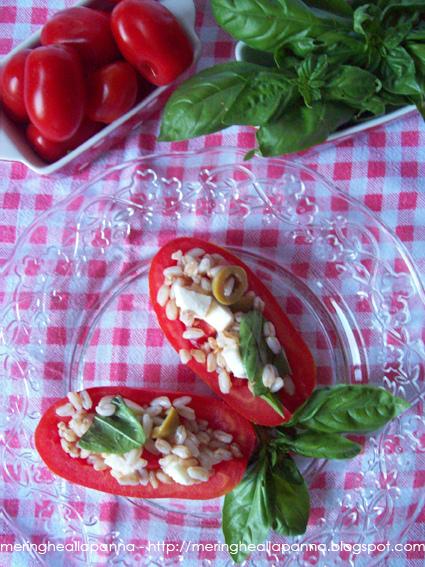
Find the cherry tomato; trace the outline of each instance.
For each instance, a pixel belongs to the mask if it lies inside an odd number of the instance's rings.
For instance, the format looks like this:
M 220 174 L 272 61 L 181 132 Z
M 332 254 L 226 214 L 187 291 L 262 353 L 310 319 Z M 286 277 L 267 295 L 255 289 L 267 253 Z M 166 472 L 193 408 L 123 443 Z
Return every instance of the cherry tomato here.
M 110 17 L 105 13 L 86 7 L 81 6 L 66 9 L 55 14 L 45 25 L 42 30 L 41 37 L 41 45 L 62 44 L 75 47 L 84 64 L 91 66 L 101 66 L 110 63 L 118 58 L 119 54 L 113 38 L 110 26 Z
M 150 485 L 122 486 L 111 476 L 108 470 L 97 471 L 85 460 L 78 458 L 74 459 L 64 452 L 61 446 L 57 424 L 65 419 L 56 414 L 56 408 L 67 402 L 66 398 L 60 400 L 51 406 L 40 420 L 35 432 L 35 446 L 41 457 L 52 472 L 69 481 L 86 487 L 117 495 L 140 498 L 162 498 L 211 499 L 228 493 L 241 481 L 249 458 L 255 448 L 256 438 L 252 425 L 217 399 L 189 394 L 192 399 L 190 406 L 195 410 L 197 418 L 207 420 L 211 427 L 231 433 L 242 452 L 243 457 L 221 462 L 214 466 L 214 473 L 207 482 L 186 486 L 175 483 L 167 484 L 160 483 L 157 489 Z M 120 395 L 141 405 L 146 404 L 159 395 L 167 395 L 171 400 L 186 394 L 144 390 L 124 387 L 98 387 L 87 390 L 93 402 L 93 407 L 106 395 Z M 159 467 L 156 457 L 149 459 L 148 468 L 152 470 Z
M 28 120 L 28 115 L 25 107 L 24 96 L 24 82 L 25 62 L 31 50 L 25 49 L 15 54 L 6 64 L 2 69 L 0 81 L 0 87 L 1 99 L 4 107 L 13 120 L 20 122 L 24 122 Z
M 82 123 L 78 130 L 70 139 L 60 142 L 55 142 L 48 139 L 32 124 L 28 125 L 26 132 L 27 139 L 34 150 L 41 158 L 50 163 L 55 162 L 74 149 L 98 132 L 102 128 L 101 124 L 89 121 Z
M 84 104 L 85 100 L 83 70 L 77 53 L 67 46 L 52 46 L 34 48 L 27 58 L 25 72 L 25 104 L 30 120 L 47 139 L 54 141 L 65 141 L 74 135 L 81 124 L 84 113 Z
M 275 426 L 288 419 L 293 411 L 310 396 L 316 384 L 316 367 L 312 356 L 307 346 L 288 318 L 282 310 L 278 302 L 266 286 L 243 261 L 227 250 L 208 242 L 195 238 L 184 237 L 169 242 L 159 250 L 152 262 L 149 275 L 150 298 L 162 330 L 175 350 L 186 349 L 191 350 L 191 342 L 183 338 L 184 324 L 179 320 L 169 320 L 166 315 L 165 308 L 161 307 L 156 300 L 159 288 L 163 285 L 163 270 L 175 264 L 170 255 L 180 249 L 184 253 L 193 248 L 200 248 L 211 254 L 221 254 L 229 264 L 243 267 L 247 273 L 249 289 L 254 291 L 265 303 L 264 316 L 275 325 L 277 338 L 284 349 L 292 370 L 292 374 L 295 390 L 292 396 L 280 389 L 279 396 L 284 407 L 284 418 L 274 411 L 269 404 L 249 391 L 246 380 L 233 379 L 230 393 L 223 395 L 218 385 L 218 376 L 216 372 L 208 372 L 205 365 L 192 358 L 187 365 L 237 412 L 250 421 L 265 426 Z
M 128 111 L 135 103 L 138 90 L 138 84 L 137 75 L 134 69 L 126 62 L 122 61 L 118 61 L 102 68 L 94 72 L 89 79 L 88 88 L 88 94 L 86 115 L 92 120 L 102 122 L 108 124 Z
M 181 25 L 172 13 L 157 1 L 153 0 L 122 0 L 113 10 L 111 20 L 112 30 L 119 49 L 126 60 L 139 70 L 142 76 L 155 85 L 160 86 L 168 84 L 175 80 L 191 63 L 193 59 L 193 49 L 190 41 Z

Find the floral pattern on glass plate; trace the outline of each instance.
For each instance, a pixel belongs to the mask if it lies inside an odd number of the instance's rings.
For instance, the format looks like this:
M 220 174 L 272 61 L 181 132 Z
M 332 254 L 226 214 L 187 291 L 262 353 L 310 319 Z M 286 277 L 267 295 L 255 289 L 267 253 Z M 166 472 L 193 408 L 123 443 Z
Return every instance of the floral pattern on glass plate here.
M 1 452 L 4 498 L 19 505 L 19 515 L 13 513 L 14 504 L 1 510 L 1 526 L 20 543 L 35 538 L 49 542 L 116 543 L 135 541 L 144 546 L 148 540 L 223 542 L 220 527 L 220 501 L 140 501 L 117 498 L 80 488 L 55 477 L 46 469 L 34 449 L 32 436 L 40 415 L 52 401 L 70 390 L 106 383 L 208 392 L 205 385 L 179 364 L 177 356 L 163 339 L 149 305 L 147 279 L 150 259 L 161 244 L 179 235 L 197 235 L 233 249 L 267 282 L 310 347 L 317 362 L 319 384 L 366 383 L 380 385 L 412 402 L 411 409 L 375 436 L 365 440 L 364 453 L 351 462 L 299 461 L 312 493 L 311 520 L 306 534 L 285 543 L 358 543 L 399 542 L 423 507 L 424 496 L 414 477 L 425 450 L 425 426 L 419 403 L 424 394 L 424 346 L 421 335 L 425 319 L 424 292 L 413 262 L 401 244 L 365 207 L 327 182 L 315 172 L 299 164 L 278 159 L 243 161 L 243 153 L 227 147 L 198 152 L 152 155 L 114 167 L 40 217 L 21 237 L 11 258 L 2 269 L 4 292 L 0 298 Z M 289 552 L 282 555 L 271 550 L 254 553 L 250 564 L 311 565 L 371 565 L 383 560 L 386 550 L 369 556 L 346 552 Z M 200 556 L 198 551 L 177 549 L 170 556 L 144 549 L 131 551 L 119 548 L 109 557 L 109 564 L 189 564 L 233 563 L 223 550 Z M 95 565 L 107 563 L 103 551 L 90 552 L 83 548 L 67 558 L 54 551 L 30 558 L 43 565 Z

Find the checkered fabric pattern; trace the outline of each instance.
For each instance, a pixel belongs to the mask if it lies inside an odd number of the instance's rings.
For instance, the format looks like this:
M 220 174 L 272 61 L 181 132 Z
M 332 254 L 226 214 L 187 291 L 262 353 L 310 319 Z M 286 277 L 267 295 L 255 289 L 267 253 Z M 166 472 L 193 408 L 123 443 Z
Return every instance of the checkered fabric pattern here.
M 294 157 L 316 170 L 371 210 L 393 231 L 412 255 L 423 275 L 425 268 L 425 195 L 422 187 L 425 176 L 425 127 L 419 115 L 415 113 L 408 117 L 341 142 L 328 145 Z M 4 263 L 10 255 L 18 237 L 33 220 L 108 167 L 147 153 L 173 150 L 177 151 L 224 146 L 250 149 L 255 143 L 253 130 L 249 128 L 230 128 L 223 132 L 188 141 L 168 144 L 156 142 L 160 116 L 156 114 L 139 130 L 134 131 L 121 145 L 113 148 L 81 173 L 71 176 L 58 172 L 48 177 L 39 177 L 21 164 L 0 162 L 0 262 Z M 58 0 L 0 0 L 0 56 L 5 54 L 35 31 L 58 9 L 71 6 L 73 2 Z M 8 543 L 16 540 L 17 525 L 23 539 L 30 537 L 32 542 L 42 542 L 45 535 L 42 531 L 51 514 L 49 502 L 41 498 L 33 503 L 27 498 L 8 498 L 7 487 L 10 478 L 1 478 L 0 521 L 0 542 Z M 191 526 L 181 525 L 178 531 L 167 532 L 167 521 L 173 523 L 172 513 L 158 510 L 158 518 L 147 514 L 143 507 L 135 506 L 130 519 L 123 518 L 123 512 L 116 500 L 105 502 L 97 509 L 93 500 L 89 503 L 82 500 L 75 503 L 74 509 L 93 509 L 93 514 L 108 526 L 108 532 L 113 533 L 115 526 L 129 521 L 140 527 L 140 531 L 131 530 L 132 539 L 145 544 L 149 540 L 184 539 Z M 112 327 L 104 326 L 100 335 L 92 339 L 93 358 L 104 355 L 106 363 L 110 355 L 108 344 L 125 351 L 132 340 L 149 345 L 154 353 L 163 351 L 163 337 L 153 330 L 143 337 L 132 337 L 132 314 L 136 308 L 146 316 L 147 292 L 141 289 L 137 306 L 132 295 L 121 294 Z M 197 11 L 196 28 L 202 43 L 202 54 L 198 64 L 199 69 L 233 58 L 234 45 L 230 38 L 215 25 L 207 0 L 195 0 Z M 409 551 L 390 555 L 385 561 L 401 567 L 418 567 L 424 563 L 424 551 Z M 45 365 L 45 379 L 52 385 L 52 398 L 62 392 L 56 378 L 62 374 L 61 361 L 52 357 Z M 0 566 L 24 567 L 39 564 L 39 558 L 32 556 L 0 554 Z M 413 526 L 404 538 L 404 542 L 423 542 L 425 538 L 425 509 L 417 517 Z M 154 359 L 143 363 L 151 365 L 149 374 L 152 388 L 161 382 L 158 372 L 165 372 L 171 360 L 166 350 L 160 365 Z M 61 346 L 66 340 L 66 329 L 58 326 L 57 333 L 50 327 L 47 342 Z M 334 480 L 319 474 L 315 479 L 317 489 L 329 489 Z M 204 391 L 183 369 L 177 379 L 200 391 Z M 414 489 L 425 486 L 425 471 L 420 468 L 414 472 Z M 360 479 L 352 468 L 344 480 L 346 488 L 353 488 Z M 237 227 L 229 227 L 230 243 L 237 245 L 243 234 Z M 112 365 L 112 380 L 117 382 L 130 369 Z M 54 308 L 65 311 L 73 307 L 64 294 Z M 104 277 L 104 265 L 90 265 L 91 275 Z M 96 301 L 96 297 L 89 294 L 84 298 L 88 310 Z M 34 236 L 33 244 L 43 245 L 43 232 Z M 8 289 L 8 281 L 0 281 L 0 294 Z M 87 362 L 86 375 L 89 379 L 94 367 Z M 131 371 L 137 371 L 138 357 L 131 364 Z M 294 317 L 297 313 L 297 305 L 288 306 Z M 207 517 L 205 528 L 216 521 Z M 320 509 L 313 512 L 313 523 L 315 515 L 320 518 Z M 319 559 L 317 565 L 325 567 L 327 563 Z M 153 559 L 161 563 L 159 552 Z M 133 565 L 134 557 L 125 559 Z M 202 507 L 208 513 L 208 502 Z M 206 559 L 200 554 L 199 562 Z M 202 541 L 202 528 L 198 535 Z M 213 563 L 215 557 L 207 556 Z

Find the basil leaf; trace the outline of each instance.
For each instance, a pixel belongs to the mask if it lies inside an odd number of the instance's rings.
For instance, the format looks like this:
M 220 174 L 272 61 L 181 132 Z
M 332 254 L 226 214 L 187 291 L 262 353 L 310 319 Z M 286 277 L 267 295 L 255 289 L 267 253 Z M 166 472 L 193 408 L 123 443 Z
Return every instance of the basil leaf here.
M 352 17 L 353 13 L 353 10 L 349 3 L 345 0 L 305 0 L 305 3 L 310 6 L 336 14 L 348 17 Z
M 403 95 L 399 95 L 391 93 L 385 90 L 382 90 L 379 94 L 380 97 L 385 104 L 389 106 L 396 107 L 404 106 L 406 103 L 406 99 Z
M 312 103 L 311 108 L 298 104 L 287 109 L 286 113 L 277 120 L 261 127 L 256 134 L 262 156 L 273 156 L 301 151 L 325 141 L 328 136 L 340 126 L 350 121 L 354 115 L 354 110 L 343 104 L 329 101 L 321 101 Z
M 421 115 L 424 120 L 425 120 L 425 101 L 422 95 L 417 95 L 409 97 L 408 98 L 409 102 L 416 105 L 418 111 Z
M 292 437 L 280 433 L 276 442 L 277 446 L 305 457 L 331 459 L 345 459 L 352 458 L 359 454 L 362 449 L 361 445 L 346 438 L 338 434 L 317 432 L 313 431 L 306 431 L 294 434 Z
M 423 13 L 425 8 L 423 0 L 388 0 L 383 4 L 382 19 L 386 18 L 390 13 L 393 17 L 395 11 L 402 13 L 394 16 L 396 17 L 402 15 L 411 10 L 416 11 L 420 11 Z
M 409 18 L 404 18 L 404 21 L 398 21 L 396 26 L 390 26 L 386 33 L 383 40 L 383 44 L 387 50 L 399 46 L 405 39 L 412 29 L 413 24 L 412 20 L 415 18 L 412 16 Z
M 377 79 L 375 75 L 365 70 L 355 66 L 347 65 L 342 65 L 337 72 L 328 82 L 326 88 L 326 95 L 329 99 L 342 102 L 354 108 L 363 108 L 364 103 L 378 92 L 382 87 L 381 82 Z
M 353 22 L 353 27 L 354 31 L 361 35 L 363 35 L 368 43 L 376 37 L 382 37 L 381 14 L 381 10 L 375 5 L 369 3 L 360 6 L 354 11 Z
M 385 31 L 382 26 L 381 19 L 381 11 L 376 5 L 370 4 L 366 4 L 359 7 L 354 11 L 353 28 L 355 32 L 364 37 L 365 45 L 365 53 L 366 57 L 364 63 L 371 71 L 377 68 L 381 60 L 381 46 L 385 35 Z
M 381 96 L 376 95 L 369 98 L 361 102 L 358 108 L 359 112 L 356 117 L 363 112 L 371 113 L 376 116 L 384 114 L 386 110 L 386 103 Z
M 311 107 L 312 103 L 322 99 L 321 88 L 325 85 L 328 66 L 328 62 L 326 54 L 319 57 L 312 55 L 307 57 L 297 70 L 298 78 L 296 82 L 299 91 L 304 100 L 306 106 Z
M 394 396 L 385 389 L 366 385 L 339 385 L 315 390 L 308 400 L 295 411 L 291 419 L 279 427 L 292 427 L 296 425 L 311 430 L 326 433 L 364 433 L 377 430 L 410 406 L 404 399 Z
M 257 462 L 246 474 L 241 483 L 225 496 L 222 511 L 222 528 L 225 540 L 229 547 L 229 552 L 233 560 L 238 563 L 244 560 L 250 552 L 239 548 L 236 552 L 232 552 L 229 546 L 243 544 L 247 546 L 251 544 L 258 545 L 266 539 L 271 526 L 271 519 L 266 479 L 267 465 L 267 459 L 263 450 Z
M 265 51 L 274 52 L 277 47 L 283 45 L 288 39 L 301 32 L 305 32 L 309 37 L 315 37 L 329 30 L 342 27 L 348 30 L 350 26 L 350 19 L 310 7 L 300 0 L 210 0 L 214 16 L 218 24 L 226 31 L 236 39 L 243 41 L 251 47 Z
M 262 379 L 263 368 L 269 362 L 269 351 L 263 333 L 264 316 L 258 310 L 253 310 L 244 314 L 240 322 L 240 350 L 242 359 L 248 378 L 252 384 L 255 395 L 260 395 L 269 391 L 263 384 Z
M 258 73 L 264 69 L 260 66 L 244 62 L 227 62 L 202 71 L 181 84 L 171 96 L 164 109 L 159 139 L 163 141 L 172 141 L 185 139 L 218 131 L 224 127 L 224 117 L 228 110 L 249 81 Z
M 411 31 L 407 36 L 407 41 L 411 41 L 418 42 L 425 41 L 425 24 L 422 22 L 418 27 L 412 30 Z
M 261 398 L 265 401 L 282 417 L 284 417 L 284 412 L 283 408 L 282 403 L 278 397 L 274 394 L 272 392 L 268 391 L 268 392 L 260 395 Z
M 289 456 L 279 457 L 276 463 L 270 467 L 267 477 L 267 487 L 268 505 L 271 513 L 273 530 L 284 536 L 293 536 L 305 533 L 309 517 L 310 509 L 310 498 L 306 484 L 301 474 L 293 461 Z
M 288 52 L 288 50 L 283 48 L 278 48 L 274 53 L 274 60 L 277 68 L 284 72 L 286 77 L 290 79 L 297 79 L 297 70 L 300 64 L 301 60 Z
M 263 384 L 262 377 L 263 370 L 266 364 L 274 364 L 276 357 L 267 344 L 263 332 L 263 328 L 266 321 L 261 312 L 253 310 L 244 314 L 240 322 L 240 351 L 243 363 L 249 380 L 253 389 L 254 395 L 260 396 L 268 403 L 282 416 L 284 415 L 282 405 L 278 397 L 274 394 Z
M 422 90 L 416 78 L 416 71 L 414 61 L 407 51 L 403 47 L 399 46 L 389 50 L 388 51 L 381 65 L 382 82 L 385 89 L 391 93 L 403 95 L 422 95 Z
M 320 40 L 324 45 L 330 67 L 337 71 L 340 65 L 349 64 L 362 67 L 366 65 L 368 60 L 367 53 L 363 37 L 356 35 L 350 35 L 344 32 L 332 31 L 320 36 Z
M 112 399 L 111 403 L 117 407 L 115 414 L 109 417 L 104 417 L 96 414 L 90 427 L 78 442 L 78 446 L 95 453 L 105 453 L 122 454 L 142 446 L 146 440 L 145 432 L 136 415 L 125 403 L 121 395 Z
M 292 51 L 297 57 L 306 57 L 314 52 L 319 46 L 319 42 L 314 38 L 308 37 L 305 32 L 299 34 L 286 41 L 283 47 L 288 50 Z
M 409 42 L 405 45 L 407 50 L 413 58 L 417 69 L 422 77 L 425 77 L 425 43 L 420 43 Z M 424 36 L 424 42 L 425 40 L 425 34 Z
M 285 353 L 283 349 L 282 349 L 279 354 L 275 355 L 274 356 L 272 364 L 277 368 L 279 376 L 283 378 L 288 375 L 292 375 L 292 371 L 288 361 Z
M 229 125 L 259 125 L 266 124 L 275 113 L 278 108 L 285 108 L 294 97 L 294 89 L 288 80 L 280 73 L 269 71 L 260 71 L 247 83 L 242 91 L 236 98 L 226 113 L 223 119 L 224 124 Z
M 248 151 L 244 156 L 243 160 L 245 161 L 249 161 L 251 159 L 256 155 L 257 151 L 256 149 L 251 149 L 253 150 Z

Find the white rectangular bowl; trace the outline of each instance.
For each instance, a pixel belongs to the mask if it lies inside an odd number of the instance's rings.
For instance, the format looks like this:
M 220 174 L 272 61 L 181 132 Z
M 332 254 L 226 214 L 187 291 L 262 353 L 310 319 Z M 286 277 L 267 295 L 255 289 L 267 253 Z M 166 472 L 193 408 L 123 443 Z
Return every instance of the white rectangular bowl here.
M 200 55 L 201 47 L 200 41 L 194 30 L 195 20 L 195 8 L 193 0 L 162 0 L 162 2 L 179 20 L 188 34 L 194 49 L 194 60 L 191 66 L 172 84 L 156 88 L 145 98 L 124 115 L 102 129 L 75 149 L 60 159 L 50 164 L 43 161 L 32 149 L 28 143 L 22 129 L 0 111 L 0 160 L 21 162 L 37 173 L 44 175 L 52 173 L 71 164 L 73 171 L 80 171 L 94 161 L 97 157 L 138 127 L 158 108 L 164 104 L 174 86 L 190 75 Z M 41 29 L 39 30 L 5 56 L 0 63 L 2 65 L 22 49 L 36 47 L 40 42 Z M 102 7 L 102 0 L 83 0 L 78 3 L 79 6 Z

